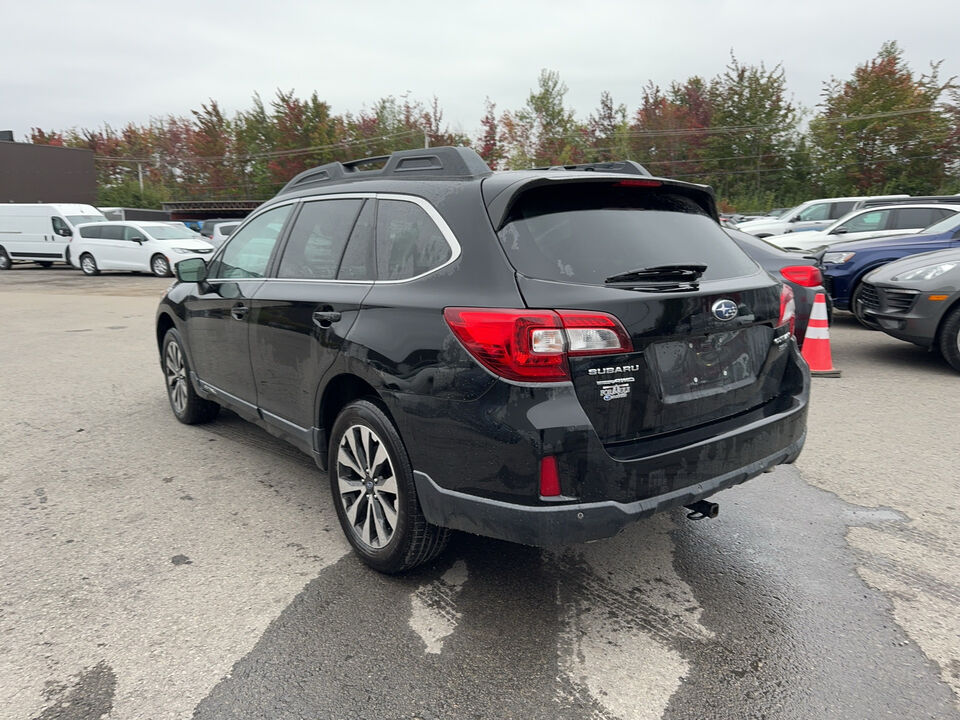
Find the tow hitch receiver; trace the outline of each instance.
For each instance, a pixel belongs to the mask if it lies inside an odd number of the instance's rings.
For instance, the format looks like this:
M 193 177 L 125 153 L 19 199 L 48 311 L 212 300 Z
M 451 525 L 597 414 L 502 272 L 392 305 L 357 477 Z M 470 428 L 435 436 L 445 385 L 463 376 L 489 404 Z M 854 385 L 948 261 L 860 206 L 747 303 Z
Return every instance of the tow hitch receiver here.
M 687 519 L 696 520 L 707 518 L 716 518 L 719 512 L 719 507 L 718 503 L 710 502 L 703 499 L 692 504 L 684 506 L 690 511 L 687 515 Z

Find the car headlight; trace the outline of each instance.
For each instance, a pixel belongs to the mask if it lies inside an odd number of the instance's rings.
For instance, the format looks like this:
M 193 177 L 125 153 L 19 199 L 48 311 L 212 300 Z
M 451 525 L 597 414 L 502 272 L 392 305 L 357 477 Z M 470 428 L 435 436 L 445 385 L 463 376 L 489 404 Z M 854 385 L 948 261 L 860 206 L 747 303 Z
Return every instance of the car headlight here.
M 898 281 L 923 280 L 930 280 L 954 269 L 959 264 L 956 262 L 949 262 L 926 266 L 908 271 L 894 276 L 891 280 Z
M 179 254 L 195 254 L 196 252 L 195 250 L 186 248 L 172 248 L 172 251 Z
M 847 262 L 855 256 L 855 252 L 828 252 L 823 255 L 822 262 L 825 264 L 842 264 Z

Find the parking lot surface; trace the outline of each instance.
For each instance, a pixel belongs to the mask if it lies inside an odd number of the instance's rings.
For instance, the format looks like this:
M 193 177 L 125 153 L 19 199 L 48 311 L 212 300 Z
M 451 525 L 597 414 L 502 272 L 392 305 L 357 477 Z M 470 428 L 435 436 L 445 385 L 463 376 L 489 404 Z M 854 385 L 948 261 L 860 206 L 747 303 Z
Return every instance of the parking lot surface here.
M 612 540 L 546 551 L 459 534 L 438 561 L 403 577 L 379 576 L 354 559 L 336 521 L 326 480 L 308 457 L 227 412 L 211 425 L 188 427 L 175 422 L 165 396 L 153 328 L 155 304 L 170 280 L 122 273 L 88 278 L 76 271 L 21 266 L 0 274 L 0 370 L 5 378 L 0 426 L 0 718 L 669 718 L 960 718 L 960 593 L 957 459 L 960 455 L 960 378 L 937 356 L 858 326 L 851 316 L 838 312 L 831 330 L 834 363 L 844 376 L 814 379 L 807 447 L 798 462 L 715 496 L 722 509 L 717 519 L 693 522 L 677 510 L 639 523 Z

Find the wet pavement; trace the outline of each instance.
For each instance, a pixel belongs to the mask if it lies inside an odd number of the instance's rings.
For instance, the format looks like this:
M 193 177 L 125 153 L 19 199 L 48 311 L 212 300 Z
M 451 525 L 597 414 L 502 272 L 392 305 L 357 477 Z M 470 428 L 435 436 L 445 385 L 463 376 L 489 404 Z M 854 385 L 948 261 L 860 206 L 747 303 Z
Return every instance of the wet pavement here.
M 340 533 L 324 478 L 306 456 L 228 413 L 207 427 L 176 424 L 166 403 L 151 327 L 156 297 L 169 281 L 134 275 L 99 276 L 23 268 L 0 274 L 0 370 L 8 380 L 0 426 L 5 445 L 0 464 L 0 718 L 622 718 L 959 718 L 960 648 L 958 625 L 960 532 L 952 524 L 960 378 L 935 356 L 858 327 L 843 313 L 832 330 L 834 359 L 844 378 L 815 380 L 809 441 L 800 461 L 715 496 L 722 510 L 715 520 L 688 521 L 679 511 L 653 517 L 608 540 L 548 552 L 460 534 L 436 562 L 400 578 L 379 576 L 354 559 Z

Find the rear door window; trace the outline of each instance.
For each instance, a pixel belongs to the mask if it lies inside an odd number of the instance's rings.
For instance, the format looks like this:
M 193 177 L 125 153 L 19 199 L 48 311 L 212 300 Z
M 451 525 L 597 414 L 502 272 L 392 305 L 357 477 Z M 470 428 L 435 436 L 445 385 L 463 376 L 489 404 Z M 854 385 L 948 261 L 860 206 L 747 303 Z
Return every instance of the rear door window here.
M 380 280 L 405 280 L 424 274 L 446 263 L 453 256 L 451 246 L 437 225 L 422 207 L 412 202 L 397 200 L 380 200 L 378 204 L 377 233 L 377 252 L 378 274 Z
M 708 266 L 703 275 L 704 280 L 751 275 L 759 268 L 695 202 L 668 191 L 591 184 L 535 189 L 527 192 L 519 200 L 499 235 L 502 246 L 515 269 L 529 277 L 570 283 L 602 285 L 607 277 L 637 269 L 680 264 L 702 264 Z
M 830 215 L 829 219 L 835 220 L 841 218 L 853 210 L 856 201 L 846 201 L 844 202 L 838 202 L 832 203 Z
M 376 222 L 376 200 L 367 200 L 356 222 L 342 259 L 337 278 L 344 280 L 375 280 L 377 275 L 375 248 Z
M 941 210 L 932 208 L 903 208 L 898 211 L 896 222 L 894 229 L 925 228 L 933 224 L 942 218 Z
M 295 221 L 283 253 L 278 272 L 278 277 L 308 279 L 335 279 L 343 252 L 363 202 L 360 198 L 339 200 L 319 200 L 305 203 Z
M 124 226 L 106 225 L 101 227 L 101 232 L 100 236 L 102 239 L 115 240 L 122 240 L 123 238 Z

